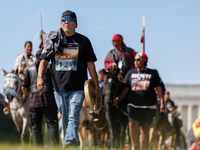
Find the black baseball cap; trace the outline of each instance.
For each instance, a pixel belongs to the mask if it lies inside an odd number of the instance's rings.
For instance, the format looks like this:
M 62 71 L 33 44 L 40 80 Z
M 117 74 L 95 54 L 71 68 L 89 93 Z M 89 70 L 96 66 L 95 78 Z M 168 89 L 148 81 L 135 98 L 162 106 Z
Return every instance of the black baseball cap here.
M 69 18 L 69 17 L 73 18 L 76 23 L 77 23 L 77 18 L 75 12 L 68 10 L 66 10 L 66 11 L 62 13 L 62 15 L 61 19 L 64 18 Z

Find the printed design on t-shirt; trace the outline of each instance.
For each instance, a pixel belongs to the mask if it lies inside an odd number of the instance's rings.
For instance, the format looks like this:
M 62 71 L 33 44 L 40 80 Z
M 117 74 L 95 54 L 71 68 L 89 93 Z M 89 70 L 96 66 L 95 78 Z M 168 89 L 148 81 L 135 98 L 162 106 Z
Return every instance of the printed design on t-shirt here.
M 68 47 L 63 50 L 63 55 L 60 55 L 56 53 L 55 56 L 55 70 L 58 71 L 77 71 L 78 57 L 79 52 L 79 48 L 77 47 Z
M 132 74 L 131 77 L 131 87 L 132 91 L 141 91 L 148 90 L 150 84 L 151 74 Z

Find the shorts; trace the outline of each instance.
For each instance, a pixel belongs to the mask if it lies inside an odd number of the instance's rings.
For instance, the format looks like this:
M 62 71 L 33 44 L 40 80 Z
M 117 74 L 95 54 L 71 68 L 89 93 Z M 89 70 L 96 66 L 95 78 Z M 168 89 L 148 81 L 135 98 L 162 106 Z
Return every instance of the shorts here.
M 142 108 L 136 108 L 129 106 L 127 108 L 128 116 L 129 114 L 128 121 L 130 122 L 134 121 L 138 121 L 140 125 L 142 125 L 149 122 L 150 124 L 152 121 L 154 116 L 155 118 L 156 114 L 156 109 Z

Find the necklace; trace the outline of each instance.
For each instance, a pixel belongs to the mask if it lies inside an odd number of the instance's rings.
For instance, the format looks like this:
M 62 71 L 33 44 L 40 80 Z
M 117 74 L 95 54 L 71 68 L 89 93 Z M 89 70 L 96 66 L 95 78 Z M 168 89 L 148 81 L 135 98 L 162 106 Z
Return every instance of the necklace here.
M 137 71 L 139 75 L 138 78 L 138 80 L 141 80 L 142 79 L 140 75 L 140 71 L 137 67 Z M 145 67 L 145 71 L 144 75 L 146 75 L 146 71 L 147 69 Z

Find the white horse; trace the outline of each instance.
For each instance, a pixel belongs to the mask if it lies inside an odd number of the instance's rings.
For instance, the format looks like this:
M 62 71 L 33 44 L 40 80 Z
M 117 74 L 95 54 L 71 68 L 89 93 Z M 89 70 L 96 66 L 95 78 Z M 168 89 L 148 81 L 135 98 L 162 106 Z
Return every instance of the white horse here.
M 28 130 L 30 135 L 29 144 L 32 138 L 31 124 L 29 118 L 29 96 L 25 99 L 22 98 L 23 95 L 21 89 L 21 81 L 19 77 L 17 76 L 18 72 L 18 70 L 14 71 L 9 73 L 4 70 L 3 70 L 5 78 L 5 82 L 3 87 L 4 91 L 3 92 L 4 98 L 7 98 L 9 102 L 10 106 L 9 110 L 10 109 L 13 120 L 20 134 L 21 138 L 22 145 L 23 145 L 26 135 L 28 132 Z

